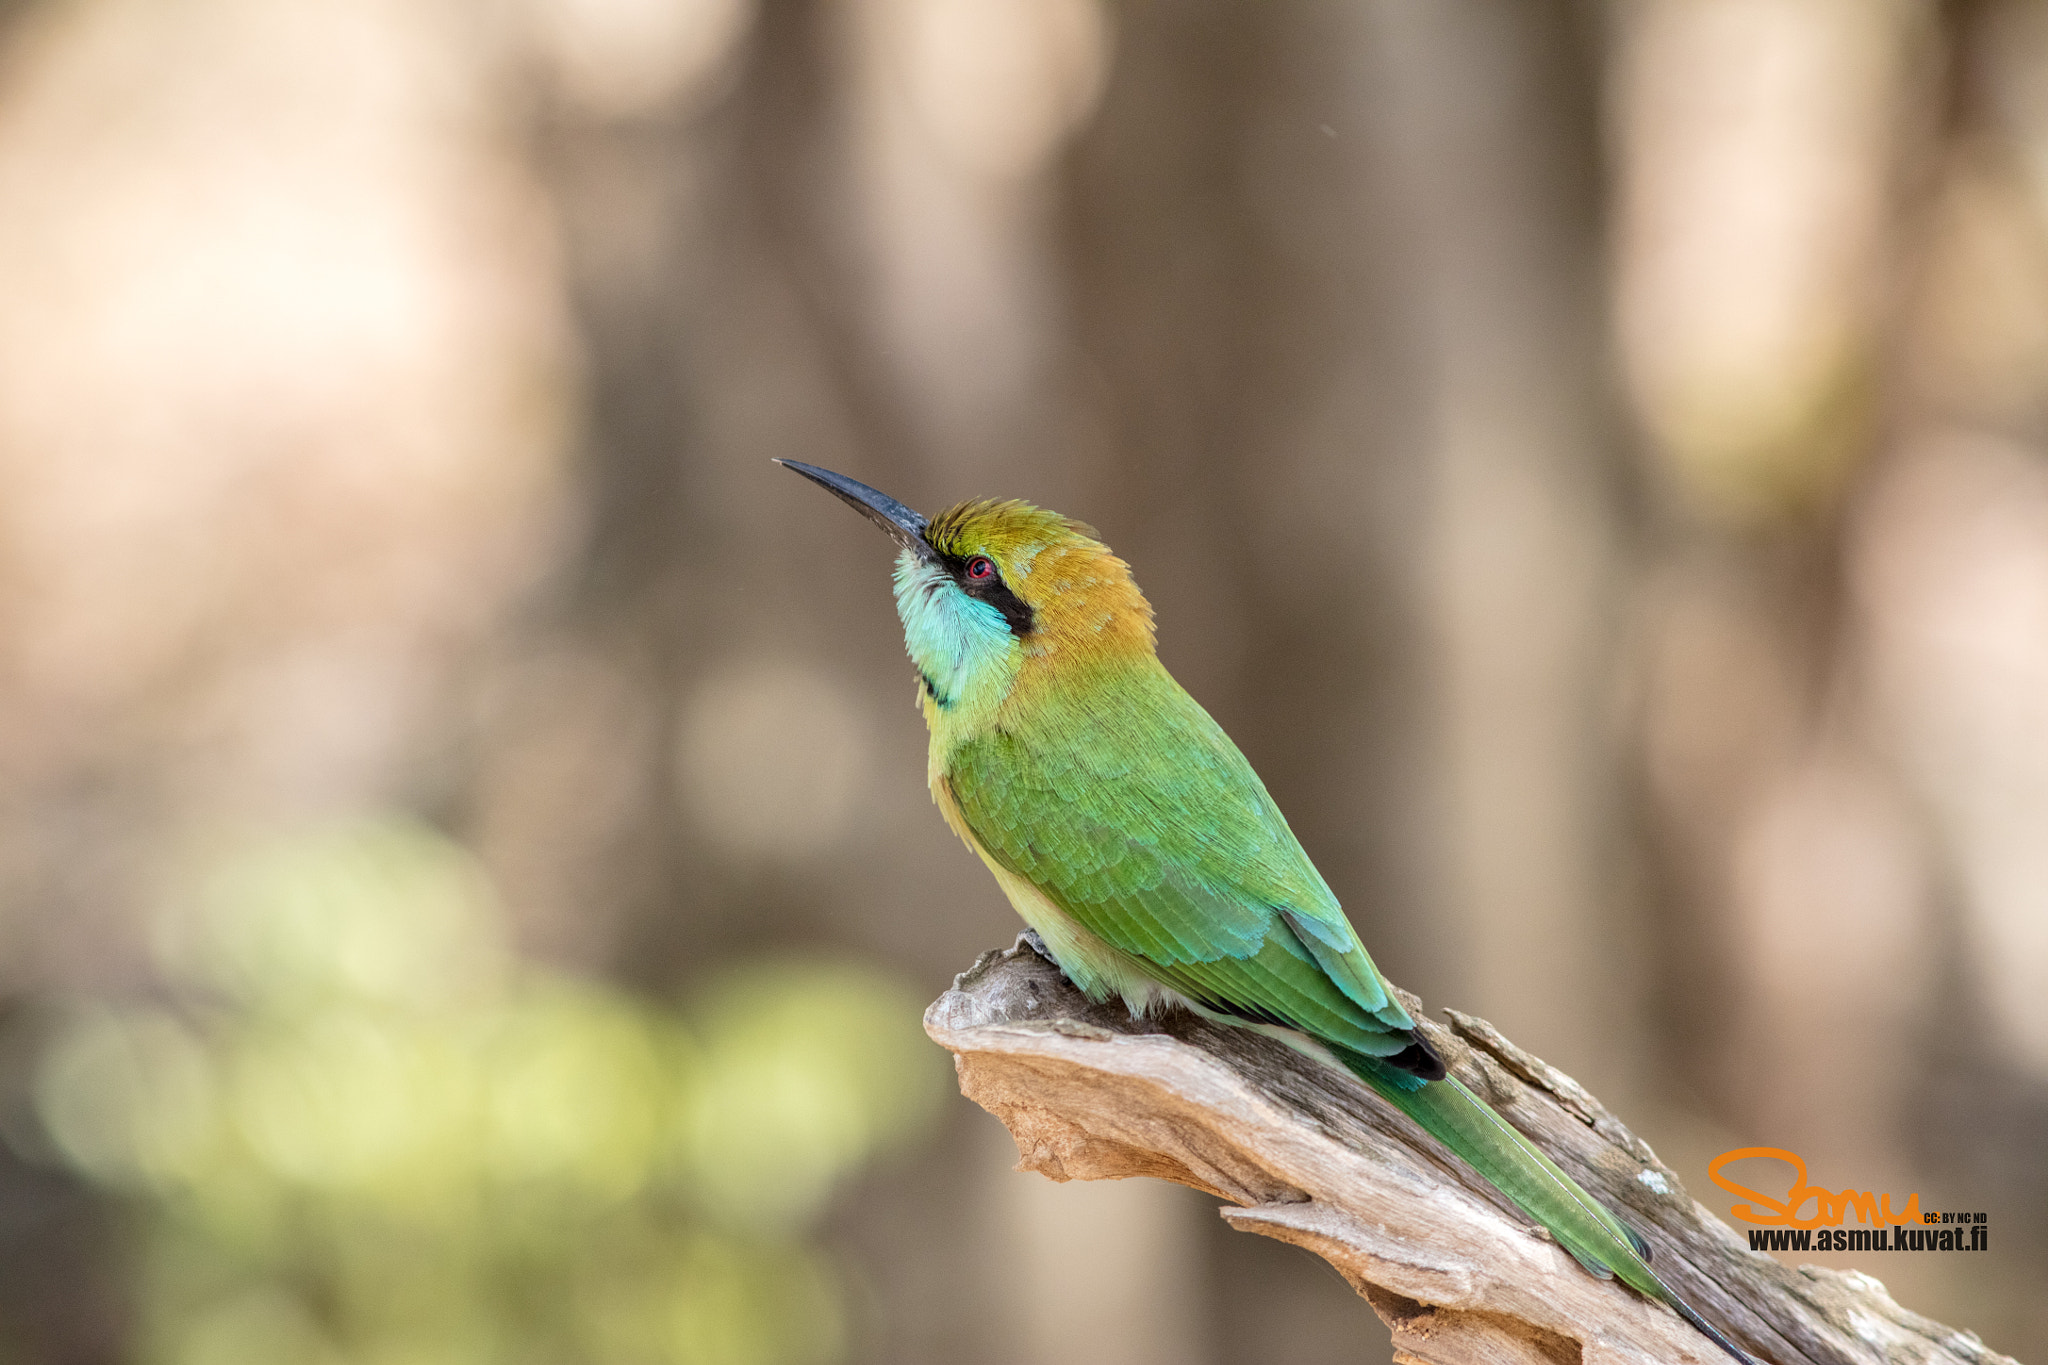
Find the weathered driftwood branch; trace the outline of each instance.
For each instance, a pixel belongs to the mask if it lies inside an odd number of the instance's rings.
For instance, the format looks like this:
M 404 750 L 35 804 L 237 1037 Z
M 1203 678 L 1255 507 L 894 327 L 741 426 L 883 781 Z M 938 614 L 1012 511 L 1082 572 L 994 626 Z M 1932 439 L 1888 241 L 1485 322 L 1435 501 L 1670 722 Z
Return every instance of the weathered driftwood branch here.
M 1449 1365 L 1602 1365 L 1612 1362 L 1712 1365 L 1727 1358 L 1669 1310 L 1585 1273 L 1558 1245 L 1411 1123 L 1349 1079 L 1267 1038 L 1184 1014 L 1134 1022 L 1120 1006 L 1093 1006 L 1021 940 L 1016 948 L 987 954 L 926 1012 L 926 1031 L 955 1055 L 962 1090 L 1008 1126 L 1027 1169 L 1057 1180 L 1157 1176 L 1227 1199 L 1222 1214 L 1233 1226 L 1303 1246 L 1336 1266 L 1391 1329 L 1397 1361 Z M 1656 1269 L 1682 1296 L 1759 1358 L 1777 1365 L 2012 1365 L 1976 1339 L 1899 1308 L 1873 1278 L 1814 1267 L 1788 1268 L 1757 1252 L 1686 1195 L 1676 1175 L 1576 1082 L 1510 1043 L 1484 1021 L 1447 1011 L 1452 1025 L 1422 1024 L 1456 1074 L 1544 1148 L 1565 1170 L 1635 1224 L 1653 1244 Z

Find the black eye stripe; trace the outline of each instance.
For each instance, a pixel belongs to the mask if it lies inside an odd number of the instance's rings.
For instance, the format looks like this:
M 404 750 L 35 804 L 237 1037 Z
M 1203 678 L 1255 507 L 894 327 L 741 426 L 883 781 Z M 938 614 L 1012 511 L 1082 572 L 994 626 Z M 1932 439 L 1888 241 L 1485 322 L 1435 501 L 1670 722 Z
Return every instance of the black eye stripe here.
M 1001 613 L 1013 635 L 1021 637 L 1029 635 L 1035 627 L 1035 613 L 1032 607 L 1017 597 L 1003 580 L 998 568 L 988 556 L 980 555 L 965 556 L 941 553 L 941 563 L 965 593 L 994 607 Z M 986 565 L 986 576 L 974 577 L 970 571 L 978 565 Z

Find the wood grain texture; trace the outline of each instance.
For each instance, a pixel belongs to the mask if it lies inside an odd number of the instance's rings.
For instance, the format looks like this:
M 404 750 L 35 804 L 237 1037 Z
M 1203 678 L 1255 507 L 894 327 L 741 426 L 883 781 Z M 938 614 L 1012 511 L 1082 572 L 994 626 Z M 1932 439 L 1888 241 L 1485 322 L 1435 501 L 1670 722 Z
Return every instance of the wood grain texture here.
M 962 1092 L 1000 1119 L 1017 1142 L 1021 1168 L 1058 1180 L 1153 1176 L 1224 1198 L 1230 1224 L 1307 1248 L 1336 1266 L 1391 1330 L 1396 1361 L 1430 1365 L 1716 1365 L 1727 1357 L 1669 1310 L 1585 1272 L 1540 1229 L 1413 1124 L 1345 1075 L 1250 1030 L 1222 1027 L 1185 1013 L 1133 1021 L 1120 1005 L 1094 1006 L 1023 942 L 985 955 L 926 1011 L 926 1032 L 954 1054 Z M 1448 1011 L 1449 1025 L 1421 1025 L 1454 1072 L 1651 1241 L 1657 1272 L 1711 1321 L 1771 1365 L 2011 1365 L 1975 1338 L 1901 1309 L 1872 1277 L 1814 1267 L 1788 1268 L 1757 1252 L 1686 1194 L 1677 1176 L 1578 1083 L 1512 1044 L 1484 1021 Z M 1424 1019 L 1419 1001 L 1403 996 L 1413 1016 Z

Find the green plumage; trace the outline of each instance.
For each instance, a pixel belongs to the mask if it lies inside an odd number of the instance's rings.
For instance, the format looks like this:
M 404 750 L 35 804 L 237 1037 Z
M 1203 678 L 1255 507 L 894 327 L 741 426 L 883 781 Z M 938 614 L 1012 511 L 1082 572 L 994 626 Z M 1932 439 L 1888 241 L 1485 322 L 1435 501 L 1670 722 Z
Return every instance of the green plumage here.
M 1155 969 L 1160 984 L 1216 1008 L 1241 1009 L 1366 1055 L 1387 1056 L 1408 1047 L 1414 1022 L 1396 1000 L 1251 767 L 1221 729 L 1153 659 L 1087 670 L 1012 727 L 963 741 L 953 752 L 946 776 L 963 818 L 988 856 L 1037 887 L 1088 932 Z
M 1426 1083 L 1379 1060 L 1410 1047 L 1415 1023 L 1395 998 L 1250 765 L 1213 719 L 1153 660 L 1072 681 L 1060 696 L 1010 728 L 965 741 L 954 750 L 947 777 L 963 818 L 988 856 L 1035 886 L 1093 936 L 1146 964 L 1159 983 L 1207 1007 L 1297 1029 L 1323 1043 L 1360 1078 L 1471 1164 L 1544 1225 L 1587 1267 L 1603 1277 L 1614 1272 L 1645 1293 L 1658 1292 L 1630 1233 L 1494 1112 L 1454 1080 Z M 1106 974 L 1062 956 L 1062 965 L 1086 978 Z
M 930 734 L 933 796 L 1078 986 L 1099 1000 L 1119 993 L 1136 1010 L 1176 997 L 1220 1018 L 1303 1034 L 1469 1164 L 1544 1227 L 1586 1268 L 1667 1303 L 1745 1365 L 1755 1364 L 1686 1305 L 1651 1271 L 1644 1243 L 1487 1105 L 1444 1072 L 1248 762 L 1217 724 L 1170 676 L 1154 654 L 1150 609 L 1122 564 L 1085 527 L 1020 503 L 966 502 L 930 521 L 844 475 L 791 464 L 883 526 L 900 543 L 895 592 Z
M 1454 1077 L 1411 1089 L 1375 1075 L 1371 1059 L 1349 1059 L 1353 1070 L 1387 1100 L 1474 1167 L 1482 1176 L 1548 1229 L 1556 1240 L 1586 1269 L 1600 1278 L 1617 1276 L 1637 1291 L 1678 1307 L 1683 1306 L 1648 1266 L 1648 1250 L 1642 1239 L 1582 1189 L 1544 1154 Z

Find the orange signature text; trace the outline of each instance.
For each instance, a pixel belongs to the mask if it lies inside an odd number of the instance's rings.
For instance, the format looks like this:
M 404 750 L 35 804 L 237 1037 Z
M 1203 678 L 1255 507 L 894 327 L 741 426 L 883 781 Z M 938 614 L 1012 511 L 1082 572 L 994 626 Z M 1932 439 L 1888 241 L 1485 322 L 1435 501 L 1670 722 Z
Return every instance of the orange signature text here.
M 1847 1212 L 1853 1208 L 1866 1225 L 1920 1223 L 1919 1194 L 1911 1194 L 1902 1210 L 1894 1214 L 1889 1193 L 1882 1196 L 1882 1212 L 1877 1194 L 1847 1188 L 1838 1192 L 1808 1184 L 1805 1162 L 1792 1151 L 1769 1147 L 1748 1147 L 1724 1152 L 1709 1162 L 1709 1177 L 1723 1189 L 1754 1201 L 1731 1206 L 1731 1216 L 1757 1225 L 1780 1225 L 1801 1228 L 1841 1225 Z M 1747 1158 L 1769 1158 L 1789 1162 L 1796 1173 L 1794 1182 L 1782 1200 L 1760 1194 L 1721 1176 L 1723 1166 Z M 1800 1217 L 1801 1210 L 1811 1201 L 1815 1211 L 1810 1217 Z

